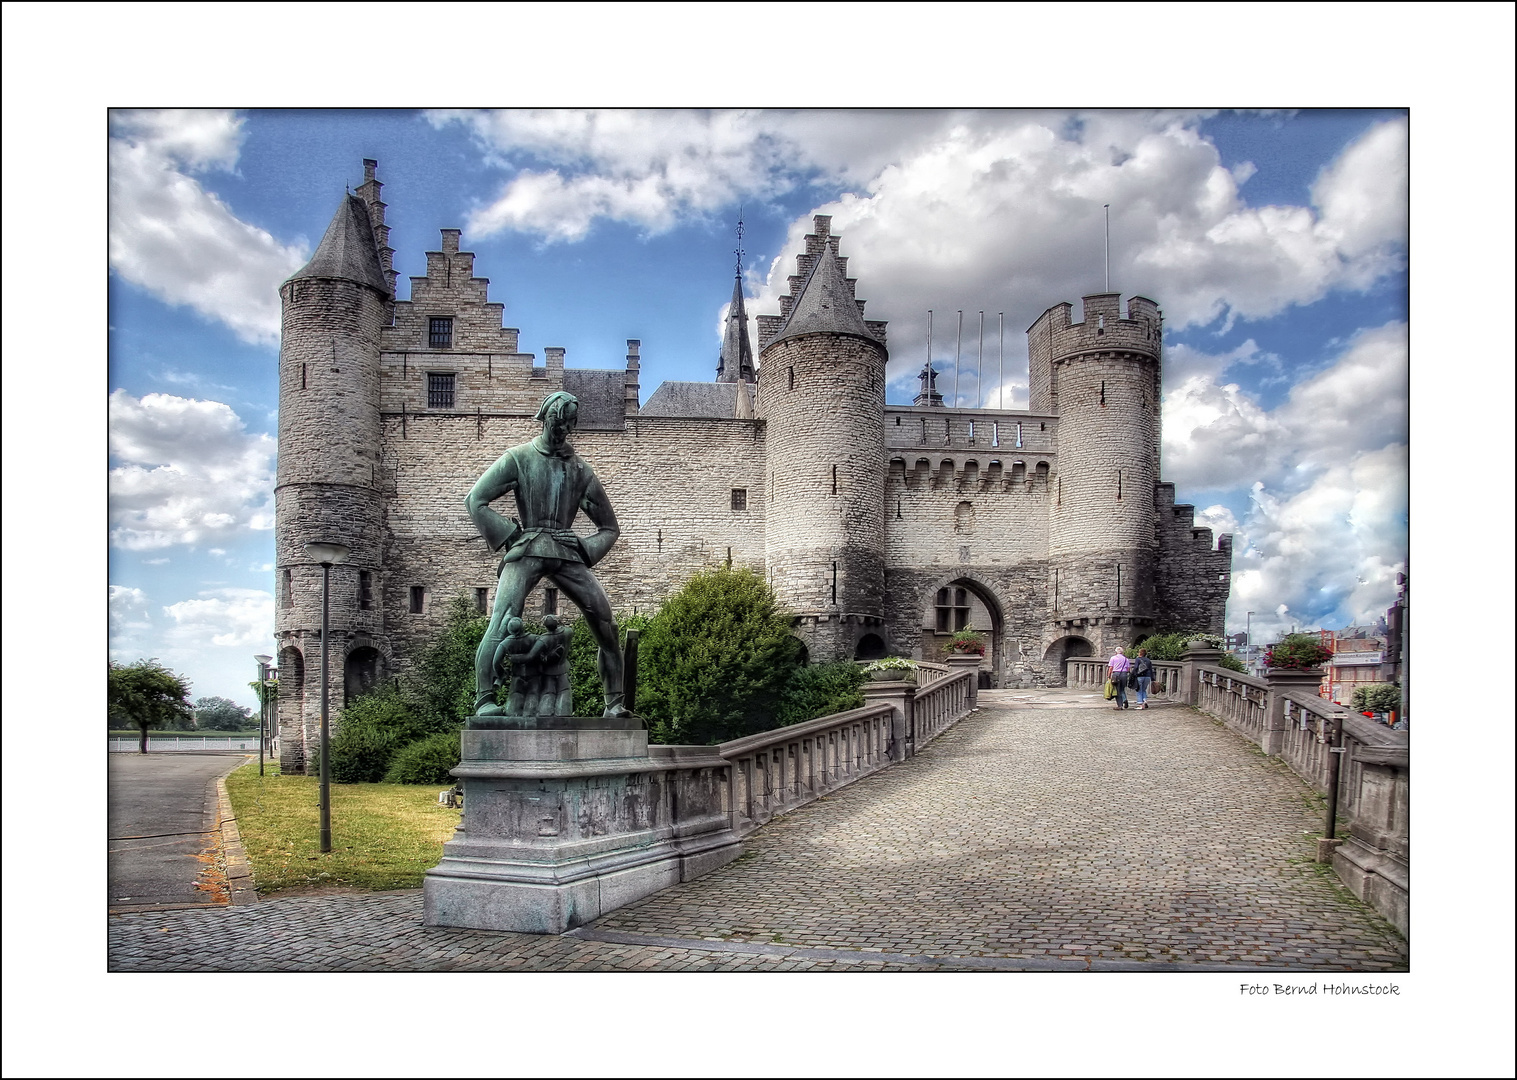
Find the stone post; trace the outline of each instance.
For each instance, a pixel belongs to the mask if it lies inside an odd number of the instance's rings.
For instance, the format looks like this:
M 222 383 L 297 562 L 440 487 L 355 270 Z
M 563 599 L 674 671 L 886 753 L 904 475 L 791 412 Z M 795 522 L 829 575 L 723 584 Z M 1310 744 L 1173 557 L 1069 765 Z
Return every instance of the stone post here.
M 1199 706 L 1200 700 L 1201 674 L 1199 669 L 1202 664 L 1217 665 L 1223 653 L 1200 640 L 1193 640 L 1187 644 L 1181 660 L 1180 691 L 1180 698 L 1183 703 L 1193 706 Z
M 972 710 L 977 707 L 978 685 L 978 674 L 983 658 L 975 654 L 952 653 L 946 661 L 952 675 L 966 670 L 970 672 L 969 688 L 968 693 L 969 706 Z
M 916 684 L 902 681 L 865 682 L 861 689 L 867 705 L 886 703 L 893 708 L 889 754 L 890 761 L 902 761 L 911 755 L 913 749 L 908 737 L 913 730 L 912 723 Z
M 1316 696 L 1320 687 L 1321 673 L 1320 668 L 1300 669 L 1270 668 L 1266 675 L 1270 695 L 1263 728 L 1260 735 L 1261 748 L 1267 755 L 1276 756 L 1283 750 L 1288 724 L 1285 717 L 1285 692 L 1293 692 Z

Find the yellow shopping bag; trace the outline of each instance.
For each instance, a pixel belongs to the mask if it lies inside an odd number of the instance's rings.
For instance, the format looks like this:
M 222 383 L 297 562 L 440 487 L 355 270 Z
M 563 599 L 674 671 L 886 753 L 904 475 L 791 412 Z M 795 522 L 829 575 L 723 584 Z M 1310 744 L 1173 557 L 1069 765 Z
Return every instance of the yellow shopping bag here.
M 1117 695 L 1117 690 L 1112 680 L 1108 678 L 1105 683 L 1104 695 L 1106 700 L 1113 700 Z

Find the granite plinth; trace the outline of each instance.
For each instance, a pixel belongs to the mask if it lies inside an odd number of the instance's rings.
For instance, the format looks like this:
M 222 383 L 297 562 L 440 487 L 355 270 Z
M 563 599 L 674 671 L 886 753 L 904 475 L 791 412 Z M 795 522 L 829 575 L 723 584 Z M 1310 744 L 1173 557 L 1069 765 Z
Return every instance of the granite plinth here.
M 507 715 L 471 716 L 466 723 L 466 730 L 644 730 L 646 726 L 642 718 L 632 714 L 617 717 L 562 715 L 543 715 L 513 716 Z
M 454 771 L 465 791 L 463 822 L 423 882 L 426 924 L 539 933 L 561 933 L 626 904 L 724 865 L 742 852 L 727 809 L 729 764 L 714 752 L 650 757 L 645 729 L 542 728 L 465 730 L 462 734 L 462 761 Z

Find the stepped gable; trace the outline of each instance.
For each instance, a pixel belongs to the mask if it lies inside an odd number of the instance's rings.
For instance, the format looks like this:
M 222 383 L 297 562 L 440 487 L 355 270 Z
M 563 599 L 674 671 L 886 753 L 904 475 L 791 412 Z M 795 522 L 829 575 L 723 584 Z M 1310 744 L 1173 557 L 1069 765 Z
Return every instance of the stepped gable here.
M 748 321 L 742 289 L 741 277 L 737 277 L 734 283 L 733 297 L 731 302 L 718 363 L 717 376 L 720 382 L 752 381 L 754 377 L 754 363 L 747 328 Z
M 327 229 L 311 260 L 288 280 L 311 278 L 348 280 L 371 287 L 388 297 L 390 290 L 382 267 L 368 208 L 363 199 L 349 194 L 343 200 Z
M 782 298 L 781 305 L 786 317 L 777 332 L 765 342 L 766 346 L 788 338 L 817 333 L 845 334 L 879 342 L 879 336 L 864 320 L 860 303 L 854 296 L 854 280 L 846 277 L 846 260 L 838 255 L 839 237 L 830 236 L 830 217 L 818 214 L 814 219 L 816 233 L 806 238 L 809 251 L 797 259 L 806 273 L 796 289 L 797 279 L 792 277 L 792 297 Z

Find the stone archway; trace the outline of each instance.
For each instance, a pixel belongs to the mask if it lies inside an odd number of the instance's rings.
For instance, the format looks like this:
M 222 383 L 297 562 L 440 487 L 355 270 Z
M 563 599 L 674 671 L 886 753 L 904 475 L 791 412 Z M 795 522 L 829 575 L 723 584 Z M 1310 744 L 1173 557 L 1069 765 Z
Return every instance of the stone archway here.
M 276 700 L 276 726 L 278 733 L 281 771 L 290 774 L 303 773 L 305 765 L 305 671 L 303 655 L 299 648 L 289 645 L 280 650 L 278 656 L 278 688 Z
M 1052 642 L 1044 652 L 1043 663 L 1048 684 L 1054 686 L 1065 686 L 1065 674 L 1064 661 L 1071 658 L 1095 656 L 1094 644 L 1087 638 L 1077 635 L 1067 635 Z
M 878 634 L 868 633 L 861 637 L 855 647 L 854 660 L 875 660 L 884 658 L 887 654 L 887 649 L 884 641 Z
M 942 648 L 954 632 L 968 625 L 981 632 L 986 640 L 987 648 L 981 675 L 988 675 L 992 687 L 1006 686 L 1004 648 L 1005 628 L 1002 607 L 993 590 L 982 582 L 968 576 L 958 576 L 932 584 L 925 592 L 922 620 L 922 659 L 939 663 L 943 659 Z

